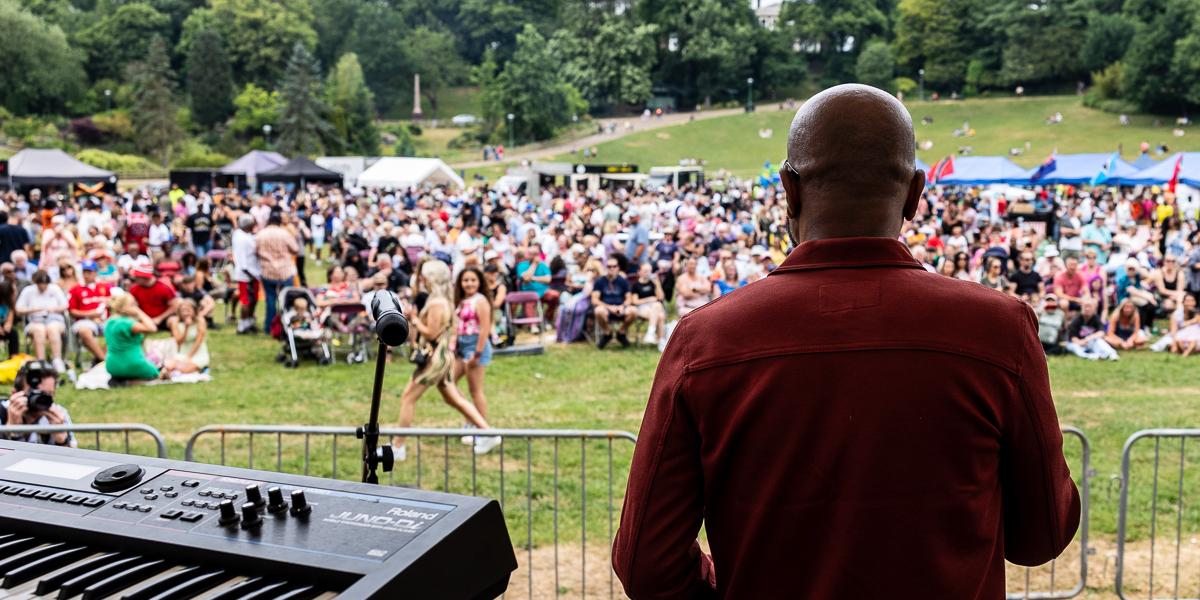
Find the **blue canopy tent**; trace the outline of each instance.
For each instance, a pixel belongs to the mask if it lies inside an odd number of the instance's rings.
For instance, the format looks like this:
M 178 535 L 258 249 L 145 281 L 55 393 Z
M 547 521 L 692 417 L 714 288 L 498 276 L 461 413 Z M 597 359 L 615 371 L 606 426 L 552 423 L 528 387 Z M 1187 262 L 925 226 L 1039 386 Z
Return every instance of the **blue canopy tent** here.
M 915 161 L 915 169 L 922 170 L 928 173 L 930 168 L 929 166 L 918 158 Z
M 953 172 L 947 176 L 937 181 L 937 185 L 976 185 L 999 184 L 1028 185 L 1033 171 L 1022 168 L 1004 156 L 967 156 L 953 158 Z
M 1139 171 L 1153 167 L 1160 162 L 1146 153 L 1142 153 L 1136 160 L 1131 163 L 1133 167 Z
M 1085 153 L 1083 154 L 1060 154 L 1055 156 L 1055 168 L 1040 178 L 1028 182 L 1039 185 L 1069 184 L 1077 185 L 1090 183 L 1105 166 L 1111 157 L 1113 153 Z M 1119 159 L 1113 173 L 1108 175 L 1108 181 L 1114 183 L 1124 177 L 1132 175 L 1138 171 L 1134 166 L 1123 160 Z
M 1187 153 L 1177 153 L 1149 168 L 1140 171 L 1130 176 L 1121 178 L 1121 185 L 1157 185 L 1169 182 L 1173 175 L 1177 160 L 1182 155 L 1183 159 L 1180 168 L 1179 181 L 1191 187 L 1200 187 L 1200 152 L 1191 152 Z

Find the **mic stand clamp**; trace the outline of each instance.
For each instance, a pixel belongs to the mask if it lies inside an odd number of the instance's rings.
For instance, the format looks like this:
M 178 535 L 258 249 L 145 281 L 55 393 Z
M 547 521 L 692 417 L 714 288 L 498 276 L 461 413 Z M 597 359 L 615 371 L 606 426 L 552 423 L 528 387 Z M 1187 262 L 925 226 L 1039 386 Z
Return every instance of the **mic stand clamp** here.
M 394 464 L 394 459 L 391 444 L 379 445 L 380 430 L 378 419 L 381 401 L 381 394 L 388 346 L 380 341 L 378 350 L 369 421 L 356 429 L 356 437 L 363 440 L 363 464 L 362 481 L 366 483 L 379 484 L 377 470 L 381 468 L 385 472 L 392 472 Z

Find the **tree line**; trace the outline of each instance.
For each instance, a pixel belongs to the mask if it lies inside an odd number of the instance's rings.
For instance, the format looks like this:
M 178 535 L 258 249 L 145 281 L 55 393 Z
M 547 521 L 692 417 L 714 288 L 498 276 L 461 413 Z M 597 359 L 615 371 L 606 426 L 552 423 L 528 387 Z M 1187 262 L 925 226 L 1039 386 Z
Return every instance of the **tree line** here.
M 688 109 L 716 102 L 742 101 L 748 93 L 777 98 L 841 82 L 860 81 L 896 92 L 933 91 L 971 95 L 1021 86 L 1030 91 L 1072 89 L 1079 83 L 1094 84 L 1089 100 L 1109 109 L 1177 112 L 1200 103 L 1200 0 L 795 0 L 784 2 L 774 23 L 761 24 L 749 0 L 0 0 L 0 28 L 8 38 L 0 45 L 0 114 L 92 117 L 100 136 L 111 134 L 114 109 L 127 113 L 137 150 L 165 161 L 181 131 L 195 133 L 211 146 L 264 145 L 271 125 L 279 148 L 292 153 L 378 153 L 377 116 L 408 117 L 414 74 L 421 75 L 421 94 L 427 109 L 437 111 L 449 87 L 478 85 L 483 115 L 479 140 L 544 140 L 584 115 L 636 110 L 651 102 Z

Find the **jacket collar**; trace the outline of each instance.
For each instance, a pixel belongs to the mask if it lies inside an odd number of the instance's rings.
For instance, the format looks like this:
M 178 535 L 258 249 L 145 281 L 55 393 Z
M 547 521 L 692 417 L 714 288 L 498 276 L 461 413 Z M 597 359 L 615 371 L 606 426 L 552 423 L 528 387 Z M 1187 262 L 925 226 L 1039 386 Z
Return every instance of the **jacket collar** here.
M 923 269 L 923 265 L 914 259 L 906 246 L 896 239 L 873 237 L 854 237 L 850 238 L 836 238 L 804 242 L 794 249 L 780 267 L 774 270 L 772 274 L 794 271 L 840 268 L 887 267 Z

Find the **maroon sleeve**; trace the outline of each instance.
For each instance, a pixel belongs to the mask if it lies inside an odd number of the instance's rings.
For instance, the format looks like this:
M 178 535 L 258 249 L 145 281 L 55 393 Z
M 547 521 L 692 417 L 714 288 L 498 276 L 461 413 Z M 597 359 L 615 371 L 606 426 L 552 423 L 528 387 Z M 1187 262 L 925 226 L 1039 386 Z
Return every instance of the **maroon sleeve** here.
M 1040 565 L 1057 557 L 1073 538 L 1080 521 L 1080 498 L 1062 452 L 1063 440 L 1051 393 L 1045 357 L 1037 336 L 1037 320 L 1031 309 L 1025 306 L 1020 351 L 1021 369 L 1016 378 L 1017 395 L 1004 417 L 1001 468 L 1004 514 L 1005 558 L 1016 564 L 1027 566 Z
M 680 322 L 659 364 L 633 458 L 619 529 L 613 547 L 613 566 L 629 598 L 696 598 L 715 597 L 715 579 L 711 559 L 701 552 L 696 538 L 703 516 L 703 477 L 701 468 L 700 439 L 695 423 L 682 401 L 685 378 L 687 337 L 685 322 Z

